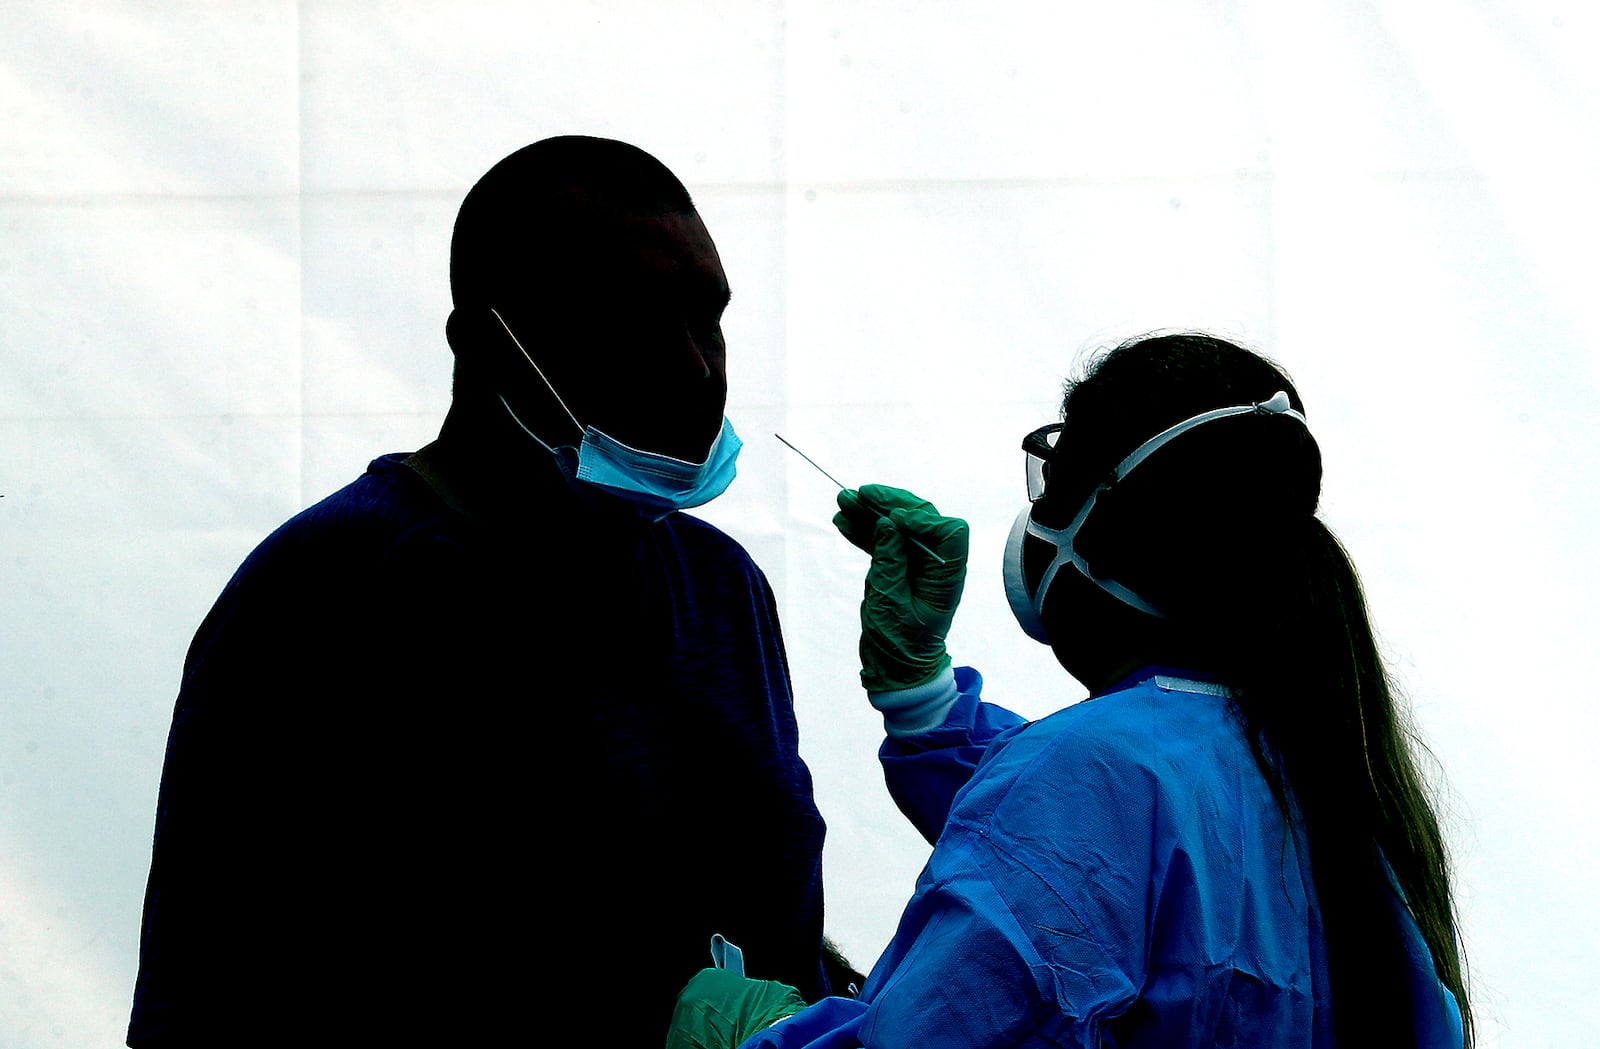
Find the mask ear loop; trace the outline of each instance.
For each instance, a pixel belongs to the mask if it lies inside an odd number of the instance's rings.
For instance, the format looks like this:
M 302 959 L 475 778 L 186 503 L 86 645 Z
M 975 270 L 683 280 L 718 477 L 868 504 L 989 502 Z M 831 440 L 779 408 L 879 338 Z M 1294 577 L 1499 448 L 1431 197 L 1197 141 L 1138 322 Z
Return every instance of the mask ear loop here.
M 1168 618 L 1163 612 L 1117 581 L 1095 574 L 1075 548 L 1075 537 L 1094 505 L 1097 497 L 1107 486 L 1101 486 L 1088 500 L 1070 525 L 1063 529 L 1049 529 L 1028 517 L 1026 524 L 1026 533 L 1049 542 L 1056 547 L 1057 553 L 1042 578 L 1033 598 L 1035 611 L 1042 621 L 1044 601 L 1050 586 L 1061 568 L 1069 564 L 1084 578 L 1123 603 L 1143 613 L 1158 619 Z
M 539 366 L 501 316 L 497 309 L 490 306 L 489 310 L 533 369 L 581 434 L 587 429 L 581 424 Z M 530 430 L 512 410 L 504 395 L 500 394 L 499 399 L 513 419 L 531 437 L 548 451 L 554 450 Z

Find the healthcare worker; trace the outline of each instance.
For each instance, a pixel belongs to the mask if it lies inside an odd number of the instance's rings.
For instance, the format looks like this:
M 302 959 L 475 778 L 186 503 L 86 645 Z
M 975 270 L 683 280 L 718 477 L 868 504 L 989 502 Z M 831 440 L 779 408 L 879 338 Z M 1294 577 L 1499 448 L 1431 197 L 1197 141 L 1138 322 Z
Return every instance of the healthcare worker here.
M 1208 335 L 1160 335 L 1106 353 L 1067 392 L 1060 419 L 1025 438 L 1029 498 L 1007 544 L 1004 581 L 1016 615 L 1091 695 L 1033 724 L 982 699 L 978 671 L 952 667 L 943 642 L 962 594 L 968 527 L 907 492 L 878 485 L 840 494 L 839 529 L 872 556 L 862 608 L 861 679 L 888 732 L 880 754 L 892 796 L 935 847 L 892 941 L 855 999 L 832 998 L 802 1011 L 770 1008 L 776 995 L 728 995 L 706 980 L 679 999 L 682 1018 L 698 993 L 769 1004 L 721 1028 L 754 1047 L 1213 1046 L 1268 1047 L 1394 1046 L 1459 1049 L 1472 1038 L 1444 844 L 1376 647 L 1354 568 L 1316 513 L 1322 462 L 1293 384 L 1266 359 Z

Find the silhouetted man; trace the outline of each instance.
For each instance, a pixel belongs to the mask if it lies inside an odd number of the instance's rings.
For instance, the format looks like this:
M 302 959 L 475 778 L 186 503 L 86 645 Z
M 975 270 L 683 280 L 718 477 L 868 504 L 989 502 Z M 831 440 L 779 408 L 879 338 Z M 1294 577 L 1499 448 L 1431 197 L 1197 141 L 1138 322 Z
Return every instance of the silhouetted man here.
M 732 478 L 739 440 L 725 420 L 725 349 L 719 321 L 731 294 L 714 245 L 682 184 L 648 153 L 611 140 L 564 136 L 525 147 L 494 166 L 464 199 L 451 247 L 453 400 L 438 439 L 415 453 L 380 456 L 360 479 L 287 522 L 246 559 L 200 628 L 187 658 L 163 770 L 129 1045 L 350 1044 L 661 1044 L 675 994 L 706 961 L 715 931 L 743 947 L 751 976 L 783 980 L 815 999 L 845 972 L 824 947 L 820 860 L 824 829 L 798 749 L 789 678 L 772 592 L 736 541 L 680 510 L 715 498 Z

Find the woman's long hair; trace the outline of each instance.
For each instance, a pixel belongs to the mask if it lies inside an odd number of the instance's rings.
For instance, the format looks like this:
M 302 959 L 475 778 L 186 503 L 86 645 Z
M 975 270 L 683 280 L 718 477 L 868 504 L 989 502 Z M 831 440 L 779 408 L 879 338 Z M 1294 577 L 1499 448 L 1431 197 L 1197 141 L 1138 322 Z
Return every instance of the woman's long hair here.
M 1169 443 L 1103 497 L 1077 545 L 1094 570 L 1129 587 L 1168 615 L 1153 629 L 1233 686 L 1235 708 L 1260 767 L 1286 816 L 1297 810 L 1305 831 L 1327 943 L 1335 1025 L 1342 1046 L 1415 1045 L 1406 960 L 1385 861 L 1431 952 L 1437 972 L 1461 1007 L 1469 1047 L 1473 1040 L 1445 847 L 1413 750 L 1417 744 L 1396 702 L 1371 627 L 1358 576 L 1339 542 L 1315 515 L 1321 480 L 1320 454 L 1307 429 L 1291 418 L 1251 414 L 1202 425 Z M 1297 391 L 1278 367 L 1247 350 L 1202 334 L 1157 335 L 1122 345 L 1097 360 L 1082 380 L 1069 384 L 1050 486 L 1072 504 L 1136 446 L 1168 426 L 1208 409 L 1264 401 L 1282 389 L 1303 412 Z

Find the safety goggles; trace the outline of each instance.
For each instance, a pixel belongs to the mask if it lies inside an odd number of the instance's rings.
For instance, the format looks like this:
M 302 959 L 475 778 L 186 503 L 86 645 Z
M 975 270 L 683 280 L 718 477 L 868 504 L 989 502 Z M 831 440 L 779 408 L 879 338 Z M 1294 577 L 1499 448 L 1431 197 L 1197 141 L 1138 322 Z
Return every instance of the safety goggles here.
M 1102 489 L 1119 481 L 1154 452 L 1178 436 L 1196 427 L 1212 421 L 1245 414 L 1268 415 L 1285 415 L 1305 426 L 1304 415 L 1293 409 L 1287 393 L 1280 391 L 1267 400 L 1203 412 L 1169 427 L 1140 445 L 1114 468 Z M 1064 423 L 1057 422 L 1038 428 L 1023 439 L 1022 448 L 1026 454 L 1027 483 L 1030 503 L 1038 501 L 1043 495 L 1050 476 L 1050 466 Z
M 1064 424 L 1057 422 L 1043 426 L 1024 437 L 1021 448 L 1026 454 L 1026 477 L 1029 503 L 1037 502 L 1043 495 L 1050 476 L 1050 463 L 1054 455 L 1054 450 Z

